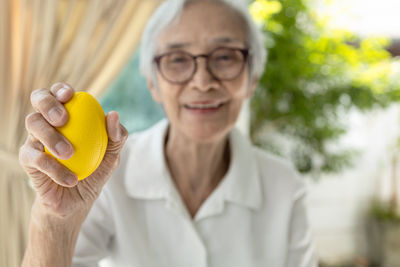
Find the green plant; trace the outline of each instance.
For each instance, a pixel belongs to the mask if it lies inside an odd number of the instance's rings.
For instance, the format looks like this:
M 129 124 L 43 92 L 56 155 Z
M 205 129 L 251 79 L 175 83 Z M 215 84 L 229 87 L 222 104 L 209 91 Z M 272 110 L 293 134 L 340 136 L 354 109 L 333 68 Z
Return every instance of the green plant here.
M 319 18 L 307 4 L 305 0 L 255 0 L 250 6 L 251 13 L 264 29 L 268 54 L 268 60 L 265 72 L 260 79 L 259 87 L 256 91 L 251 104 L 251 138 L 255 144 L 275 152 L 291 157 L 298 170 L 303 173 L 338 172 L 350 165 L 357 151 L 351 149 L 337 148 L 334 144 L 347 131 L 348 125 L 342 120 L 351 109 L 356 108 L 362 111 L 368 111 L 375 108 L 383 108 L 400 99 L 400 73 L 395 71 L 396 62 L 384 48 L 391 42 L 384 38 L 372 38 L 362 39 L 347 31 L 330 29 L 324 19 Z M 280 149 L 282 144 L 265 136 L 270 131 L 292 141 L 288 153 Z
M 381 221 L 388 221 L 398 223 L 400 224 L 400 215 L 396 212 L 394 211 L 392 206 L 388 203 L 384 203 L 380 201 L 374 201 L 372 205 L 371 212 L 372 216 L 377 219 Z

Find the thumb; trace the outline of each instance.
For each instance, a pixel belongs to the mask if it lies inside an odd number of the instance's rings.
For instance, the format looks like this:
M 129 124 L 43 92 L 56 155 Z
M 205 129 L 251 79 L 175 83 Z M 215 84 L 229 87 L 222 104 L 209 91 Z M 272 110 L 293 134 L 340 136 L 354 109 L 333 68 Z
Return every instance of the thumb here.
M 119 163 L 120 153 L 128 136 L 128 132 L 123 125 L 119 123 L 119 116 L 116 111 L 112 111 L 107 114 L 106 119 L 106 123 L 108 138 L 108 143 L 107 147 L 106 152 L 102 161 L 99 166 L 94 173 L 82 181 L 84 185 L 85 183 L 89 185 L 87 188 L 93 187 L 96 188 L 95 192 L 100 192 L 101 189 L 110 177 L 113 170 L 117 167 Z
M 109 138 L 111 141 L 116 142 L 120 142 L 121 140 L 122 135 L 119 120 L 119 116 L 118 112 L 114 111 L 111 111 L 107 114 L 106 119 L 107 131 Z
M 108 144 L 106 152 L 106 154 L 119 154 L 119 153 L 123 146 L 128 136 L 128 132 L 122 124 L 120 124 L 119 120 L 119 116 L 118 112 L 114 111 L 111 111 L 107 114 L 106 119 L 107 128 L 108 140 Z
M 98 172 L 102 177 L 103 175 L 107 176 L 117 167 L 119 160 L 119 155 L 126 140 L 128 136 L 128 132 L 123 125 L 119 123 L 119 114 L 115 111 L 110 111 L 106 116 L 106 125 L 108 137 L 108 142 L 105 154 L 103 159 L 98 168 L 93 174 L 97 176 Z

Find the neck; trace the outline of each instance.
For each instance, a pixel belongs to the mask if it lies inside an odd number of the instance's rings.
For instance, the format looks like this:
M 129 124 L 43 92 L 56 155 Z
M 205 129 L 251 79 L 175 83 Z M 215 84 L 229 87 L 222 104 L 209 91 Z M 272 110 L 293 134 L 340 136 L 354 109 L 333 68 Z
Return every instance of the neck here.
M 205 199 L 217 186 L 224 176 L 228 169 L 229 163 L 229 150 L 228 139 L 227 135 L 223 138 L 209 143 L 199 143 L 192 140 L 175 130 L 169 127 L 166 139 L 165 151 L 167 163 L 173 179 L 181 195 L 186 202 L 196 202 L 199 206 Z

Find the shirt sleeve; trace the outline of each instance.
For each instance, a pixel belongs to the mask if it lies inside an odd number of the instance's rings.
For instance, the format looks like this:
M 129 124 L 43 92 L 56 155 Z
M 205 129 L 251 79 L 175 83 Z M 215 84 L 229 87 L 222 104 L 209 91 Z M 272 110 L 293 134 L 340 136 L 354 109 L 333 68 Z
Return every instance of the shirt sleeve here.
M 102 258 L 108 257 L 114 231 L 114 227 L 104 190 L 103 191 L 95 202 L 90 211 L 87 218 L 83 224 L 79 234 L 72 263 L 72 267 L 99 267 L 98 263 Z
M 308 220 L 307 212 L 306 207 L 306 190 L 302 189 L 295 195 L 294 200 L 290 225 L 289 242 L 289 247 L 288 256 L 287 267 L 318 267 L 318 261 L 315 250 L 313 242 L 312 233 Z

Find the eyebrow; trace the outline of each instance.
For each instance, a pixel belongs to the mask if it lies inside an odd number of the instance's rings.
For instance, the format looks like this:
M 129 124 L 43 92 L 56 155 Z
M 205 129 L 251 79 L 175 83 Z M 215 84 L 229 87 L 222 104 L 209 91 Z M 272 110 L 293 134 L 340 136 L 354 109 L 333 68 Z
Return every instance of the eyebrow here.
M 212 41 L 215 43 L 241 43 L 243 42 L 235 38 L 229 37 L 218 37 L 220 38 L 216 38 Z
M 220 38 L 215 38 L 213 41 L 213 43 L 219 44 L 238 43 L 242 44 L 243 42 L 237 39 L 230 37 L 218 37 Z M 179 49 L 190 46 L 192 44 L 190 43 L 169 43 L 171 44 L 167 44 L 166 49 L 170 50 L 173 49 Z
M 169 45 L 168 43 L 166 48 L 169 49 L 178 49 L 183 48 L 191 45 L 189 44 L 191 43 L 170 43 Z

